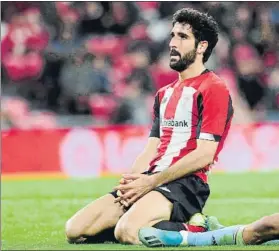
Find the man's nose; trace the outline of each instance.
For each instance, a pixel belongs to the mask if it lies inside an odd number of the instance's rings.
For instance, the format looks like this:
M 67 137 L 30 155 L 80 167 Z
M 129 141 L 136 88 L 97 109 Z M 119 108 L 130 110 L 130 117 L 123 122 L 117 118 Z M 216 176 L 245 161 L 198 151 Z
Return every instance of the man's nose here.
M 175 38 L 173 37 L 172 37 L 169 43 L 169 46 L 171 50 L 173 49 L 177 49 L 177 42 Z

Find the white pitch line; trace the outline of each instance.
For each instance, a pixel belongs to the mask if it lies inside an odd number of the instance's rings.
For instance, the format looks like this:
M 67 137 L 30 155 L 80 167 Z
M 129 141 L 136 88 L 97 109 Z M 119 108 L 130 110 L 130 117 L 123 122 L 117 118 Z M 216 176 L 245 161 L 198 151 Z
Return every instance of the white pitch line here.
M 247 197 L 249 198 L 216 198 L 208 199 L 208 203 L 213 204 L 232 204 L 236 203 L 247 204 L 256 204 L 263 203 L 261 204 L 276 203 L 274 204 L 279 203 L 279 198 L 253 198 Z
M 270 203 L 275 204 L 279 203 L 279 198 L 263 198 L 247 197 L 243 197 L 241 198 L 209 198 L 207 202 L 207 203 L 212 204 L 235 204 L 239 203 L 244 204 L 266 204 Z M 1 200 L 3 204 L 7 203 L 28 202 L 40 201 L 47 202 L 53 202 L 59 204 L 64 204 L 66 203 L 73 204 L 88 203 L 94 200 L 90 198 L 2 198 Z

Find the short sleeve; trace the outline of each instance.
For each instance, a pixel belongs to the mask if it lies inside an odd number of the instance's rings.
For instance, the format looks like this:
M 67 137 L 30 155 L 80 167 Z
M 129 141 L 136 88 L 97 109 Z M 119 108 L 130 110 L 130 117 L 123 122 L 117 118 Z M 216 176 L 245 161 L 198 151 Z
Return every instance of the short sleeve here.
M 226 87 L 220 84 L 215 84 L 203 92 L 201 92 L 201 101 L 202 110 L 200 119 L 199 132 L 198 138 L 201 139 L 210 140 L 218 142 L 220 141 L 223 134 L 226 126 L 230 121 L 233 115 L 233 111 L 232 102 L 229 92 Z
M 152 126 L 149 137 L 155 137 L 160 138 L 160 120 L 159 115 L 160 111 L 159 98 L 158 92 L 155 98 L 153 109 L 153 121 Z

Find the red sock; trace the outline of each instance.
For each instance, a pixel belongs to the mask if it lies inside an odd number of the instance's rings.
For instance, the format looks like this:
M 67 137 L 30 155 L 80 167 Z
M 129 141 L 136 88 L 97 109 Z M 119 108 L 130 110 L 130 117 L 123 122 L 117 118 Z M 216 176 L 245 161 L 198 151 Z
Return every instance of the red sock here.
M 204 227 L 191 225 L 189 224 L 185 224 L 185 223 L 183 224 L 186 230 L 192 232 L 205 232 L 206 230 Z

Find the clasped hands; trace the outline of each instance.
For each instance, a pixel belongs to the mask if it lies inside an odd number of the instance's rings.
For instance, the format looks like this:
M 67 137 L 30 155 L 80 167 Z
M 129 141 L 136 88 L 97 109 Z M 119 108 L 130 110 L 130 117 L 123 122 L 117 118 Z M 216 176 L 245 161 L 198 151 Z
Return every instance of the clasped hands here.
M 156 180 L 154 175 L 138 174 L 123 174 L 118 186 L 114 187 L 117 192 L 118 198 L 115 199 L 115 203 L 121 203 L 123 206 L 128 207 L 135 203 L 136 201 L 152 190 L 156 187 Z

